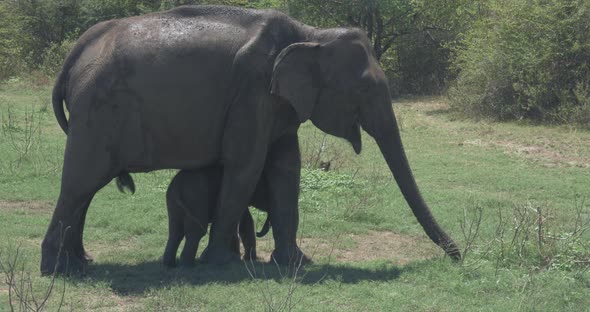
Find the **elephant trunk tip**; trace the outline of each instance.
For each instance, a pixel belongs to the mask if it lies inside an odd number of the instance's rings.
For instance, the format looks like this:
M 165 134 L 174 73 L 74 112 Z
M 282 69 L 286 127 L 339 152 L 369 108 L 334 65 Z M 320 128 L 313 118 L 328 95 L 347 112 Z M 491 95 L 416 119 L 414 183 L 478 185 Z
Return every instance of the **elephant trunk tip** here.
M 429 222 L 424 220 L 422 215 L 417 215 L 418 220 L 421 224 L 427 235 L 431 240 L 434 243 L 442 249 L 454 262 L 458 262 L 462 260 L 462 257 L 460 249 L 453 239 L 446 233 L 442 230 L 436 221 L 434 221 L 432 216 L 428 217 Z
M 453 243 L 450 244 L 443 248 L 448 256 L 455 262 L 458 262 L 462 260 L 462 256 L 460 251 L 458 247 Z
M 455 242 L 449 237 L 447 236 L 441 240 L 437 243 L 454 262 L 458 262 L 462 260 L 462 256 L 459 248 Z

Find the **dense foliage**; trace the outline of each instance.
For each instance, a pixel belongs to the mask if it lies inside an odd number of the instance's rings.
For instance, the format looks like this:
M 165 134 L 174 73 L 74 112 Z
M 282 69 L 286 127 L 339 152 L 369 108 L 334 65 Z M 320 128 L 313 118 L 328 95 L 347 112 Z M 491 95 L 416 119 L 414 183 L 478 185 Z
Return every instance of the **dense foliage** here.
M 80 34 L 99 21 L 163 10 L 186 4 L 221 4 L 281 10 L 308 24 L 320 27 L 358 27 L 364 29 L 372 41 L 375 52 L 390 81 L 393 96 L 417 94 L 437 94 L 448 90 L 453 108 L 469 115 L 502 119 L 515 119 L 528 118 L 545 121 L 589 123 L 590 119 L 590 84 L 588 63 L 590 59 L 590 2 L 583 0 L 491 0 L 487 1 L 467 0 L 229 0 L 0 0 L 0 81 L 13 77 L 34 73 L 49 82 L 59 69 L 63 59 Z
M 324 27 L 337 26 L 352 26 L 364 29 L 373 43 L 374 50 L 389 78 L 392 95 L 421 94 L 429 94 L 438 93 L 443 90 L 449 77 L 449 64 L 450 58 L 449 45 L 455 38 L 460 25 L 451 25 L 457 18 L 457 8 L 470 6 L 463 0 L 448 1 L 424 0 L 360 0 L 338 1 L 310 0 L 286 0 L 287 9 L 290 14 L 307 23 Z
M 553 0 L 503 1 L 499 0 L 490 2 L 483 15 L 465 34 L 462 47 L 458 51 L 456 66 L 460 73 L 455 86 L 450 93 L 452 101 L 456 107 L 470 114 L 480 116 L 494 116 L 500 119 L 530 118 L 535 120 L 548 121 L 590 123 L 590 2 L 583 0 Z

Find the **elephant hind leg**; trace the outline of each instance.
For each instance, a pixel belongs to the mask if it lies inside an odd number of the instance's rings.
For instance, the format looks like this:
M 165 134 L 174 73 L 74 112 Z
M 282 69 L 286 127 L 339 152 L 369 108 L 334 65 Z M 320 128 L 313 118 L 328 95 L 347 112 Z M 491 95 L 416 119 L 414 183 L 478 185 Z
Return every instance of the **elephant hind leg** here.
M 254 222 L 251 214 L 248 208 L 242 216 L 239 226 L 239 232 L 240 238 L 244 247 L 244 260 L 249 261 L 257 260 L 255 231 Z
M 181 253 L 180 260 L 180 266 L 190 267 L 195 265 L 195 259 L 200 241 L 206 233 L 207 229 L 207 223 L 200 224 L 200 223 L 189 221 L 185 221 L 185 242 Z
M 50 274 L 54 272 L 62 273 L 71 272 L 83 272 L 86 264 L 92 259 L 83 247 L 83 236 L 85 217 L 87 210 L 94 195 L 100 188 L 107 184 L 110 179 L 104 179 L 93 188 L 82 191 L 75 190 L 67 187 L 62 187 L 62 191 L 60 195 L 49 226 L 42 244 L 42 251 L 41 272 L 44 274 Z
M 182 225 L 183 222 L 174 222 L 173 220 L 169 220 L 169 235 L 164 254 L 163 259 L 163 264 L 168 267 L 176 267 L 176 256 L 178 248 L 184 236 L 184 228 Z
M 84 227 L 87 211 L 93 196 L 83 205 L 82 209 L 83 213 L 82 214 L 79 223 L 79 230 L 80 234 L 79 236 L 80 240 L 75 245 L 77 249 L 76 252 L 76 256 L 81 259 L 87 263 L 92 262 L 94 261 L 93 257 L 85 250 L 83 244 L 83 239 L 82 241 L 83 235 Z
M 83 233 L 86 214 L 91 201 L 96 192 L 107 184 L 115 177 L 117 172 L 111 165 L 111 155 L 104 149 L 96 148 L 101 145 L 89 137 L 69 135 L 67 141 L 63 168 L 60 194 L 49 226 L 42 244 L 41 274 L 76 272 L 82 272 L 89 259 L 83 245 Z

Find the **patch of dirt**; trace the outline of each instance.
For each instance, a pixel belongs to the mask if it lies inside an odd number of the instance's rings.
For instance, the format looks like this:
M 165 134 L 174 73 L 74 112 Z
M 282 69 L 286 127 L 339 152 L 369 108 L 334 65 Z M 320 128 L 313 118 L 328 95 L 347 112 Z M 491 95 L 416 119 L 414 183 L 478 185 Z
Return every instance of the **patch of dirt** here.
M 523 144 L 508 140 L 485 140 L 477 139 L 462 142 L 458 145 L 468 145 L 486 148 L 500 148 L 507 154 L 512 155 L 534 161 L 538 161 L 543 165 L 549 167 L 569 167 L 590 168 L 590 161 L 573 153 L 565 153 L 562 148 L 556 146 L 550 142 L 543 142 L 540 140 L 539 144 Z
M 372 260 L 387 259 L 393 260 L 400 264 L 405 264 L 411 261 L 427 259 L 441 254 L 436 246 L 431 242 L 425 238 L 398 234 L 390 232 L 371 232 L 364 235 L 351 235 L 351 237 L 357 244 L 356 248 L 345 250 L 335 259 L 344 262 L 352 262 Z
M 54 204 L 49 202 L 28 200 L 26 201 L 8 201 L 0 200 L 0 211 L 10 211 L 8 212 L 17 211 L 22 211 L 30 213 L 51 213 L 54 208 Z
M 364 261 L 387 260 L 393 263 L 402 265 L 412 261 L 428 259 L 434 257 L 442 255 L 442 251 L 425 237 L 416 236 L 402 235 L 386 231 L 384 232 L 372 231 L 365 234 L 343 234 L 332 239 L 320 238 L 299 238 L 298 244 L 303 251 L 314 260 L 327 260 L 331 262 L 359 262 Z M 258 256 L 264 260 L 269 260 L 273 244 L 270 239 L 266 238 L 263 241 L 259 239 L 258 248 Z

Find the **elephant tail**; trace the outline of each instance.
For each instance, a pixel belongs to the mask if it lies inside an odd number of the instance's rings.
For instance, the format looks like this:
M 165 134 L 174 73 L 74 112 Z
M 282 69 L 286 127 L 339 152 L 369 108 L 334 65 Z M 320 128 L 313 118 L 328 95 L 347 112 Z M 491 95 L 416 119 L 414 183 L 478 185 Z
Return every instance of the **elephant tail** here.
M 56 118 L 60 126 L 67 136 L 68 130 L 68 121 L 65 115 L 64 106 L 65 90 L 66 70 L 62 70 L 59 75 L 54 86 L 52 94 L 52 98 L 53 110 Z
M 256 235 L 259 238 L 263 237 L 269 232 L 270 226 L 270 214 L 267 214 L 267 218 L 260 232 L 257 232 Z
M 68 121 L 65 115 L 64 107 L 65 89 L 64 85 L 65 75 L 63 69 L 55 84 L 52 95 L 52 101 L 54 113 L 59 124 L 62 129 L 67 136 L 68 133 Z M 119 191 L 124 193 L 128 189 L 133 195 L 136 189 L 135 184 L 131 175 L 127 172 L 121 172 L 116 179 L 116 184 Z
M 52 101 L 54 113 L 58 123 L 66 135 L 68 134 L 68 121 L 65 115 L 64 107 L 65 89 L 64 82 L 66 78 L 65 70 L 62 70 L 57 79 L 52 93 Z M 131 175 L 127 172 L 122 172 L 116 179 L 117 188 L 123 193 L 128 189 L 133 195 L 135 192 L 135 184 Z
M 64 107 L 65 91 L 65 87 L 66 75 L 68 63 L 63 68 L 58 77 L 54 86 L 52 94 L 52 103 L 55 116 L 60 126 L 66 135 L 68 134 L 68 121 L 66 117 Z M 131 175 L 127 172 L 121 172 L 116 179 L 117 188 L 124 193 L 126 189 L 130 191 L 133 195 L 135 192 L 135 184 Z
M 61 128 L 67 135 L 68 131 L 68 121 L 65 115 L 64 108 L 64 102 L 66 94 L 66 87 L 69 82 L 69 74 L 70 70 L 75 64 L 80 56 L 91 43 L 99 39 L 107 32 L 113 29 L 117 22 L 115 21 L 107 21 L 96 24 L 89 29 L 77 40 L 77 42 L 71 50 L 65 60 L 54 86 L 52 96 L 52 102 L 54 113 Z
M 116 185 L 120 192 L 125 193 L 125 190 L 129 190 L 132 194 L 134 194 L 136 189 L 134 181 L 132 177 L 129 172 L 124 171 L 119 174 L 116 179 Z

